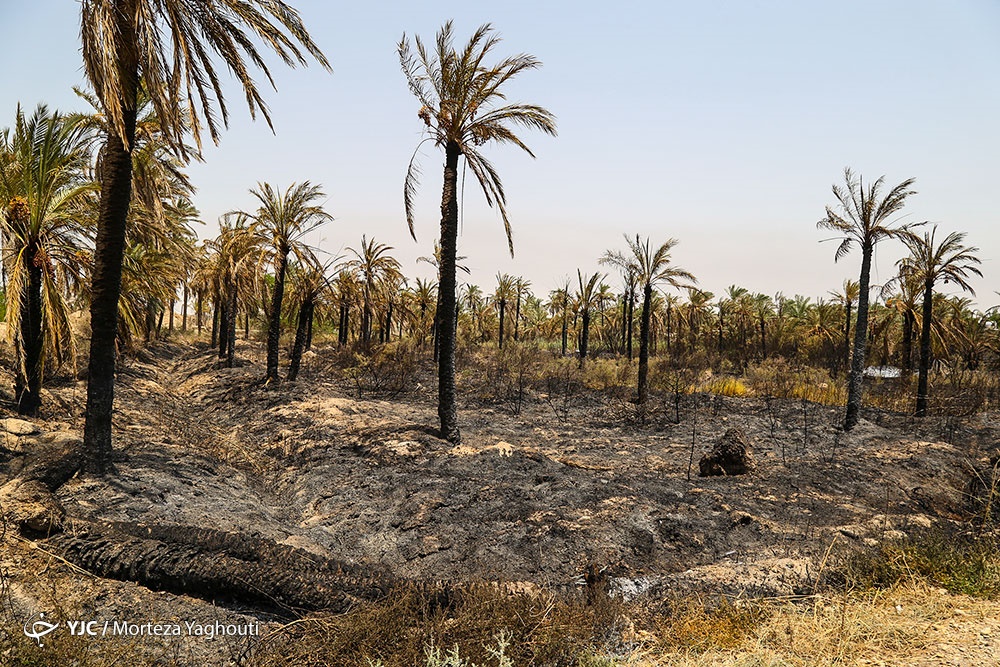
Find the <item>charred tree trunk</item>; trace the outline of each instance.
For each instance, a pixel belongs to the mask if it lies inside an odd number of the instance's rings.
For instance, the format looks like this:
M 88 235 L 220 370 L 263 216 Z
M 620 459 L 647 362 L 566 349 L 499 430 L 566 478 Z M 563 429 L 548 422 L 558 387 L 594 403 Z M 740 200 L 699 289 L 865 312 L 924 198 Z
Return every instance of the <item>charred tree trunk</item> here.
M 231 289 L 231 292 L 227 306 L 227 310 L 229 315 L 227 325 L 227 331 L 226 368 L 232 368 L 234 364 L 237 318 L 237 290 L 235 286 Z
M 42 259 L 38 257 L 38 245 L 33 242 L 28 245 L 20 259 L 24 264 L 24 269 L 28 277 L 26 292 L 14 297 L 21 298 L 20 326 L 24 345 L 19 349 L 23 354 L 23 359 L 18 359 L 19 366 L 15 372 L 17 377 L 15 398 L 18 414 L 37 417 L 41 405 L 42 367 L 43 336 L 42 325 Z
M 502 351 L 504 338 L 506 299 L 499 299 L 499 324 L 498 347 Z
M 154 526 L 81 524 L 71 533 L 58 534 L 44 543 L 67 560 L 99 576 L 138 583 L 153 589 L 193 595 L 212 600 L 219 599 L 250 603 L 270 609 L 346 611 L 360 600 L 376 600 L 384 597 L 397 582 L 389 577 L 362 573 L 359 569 L 262 538 L 224 533 L 216 530 L 177 526 Z
M 869 297 L 870 272 L 873 249 L 870 245 L 863 245 L 862 250 L 863 254 L 861 271 L 859 280 L 860 286 L 851 368 L 848 383 L 848 399 L 844 427 L 845 431 L 850 431 L 859 421 L 862 402 L 863 384 L 867 346 Z
M 901 353 L 901 358 L 900 362 L 903 382 L 909 382 L 912 369 L 912 348 L 914 324 L 914 315 L 908 307 L 903 314 L 903 323 Z
M 644 287 L 644 293 L 640 326 L 640 339 L 637 398 L 640 406 L 645 405 L 648 394 L 648 375 L 649 341 L 651 314 L 652 286 L 647 283 Z
M 931 337 L 933 310 L 933 282 L 926 281 L 924 292 L 922 310 L 922 319 L 920 333 L 920 353 L 918 373 L 918 382 L 916 408 L 916 416 L 923 417 L 927 415 L 929 371 L 931 363 Z
M 269 316 L 267 344 L 267 366 L 265 382 L 279 381 L 278 369 L 279 357 L 281 308 L 283 297 L 285 275 L 289 248 L 282 244 L 277 250 L 277 256 L 275 260 L 275 279 Z
M 287 378 L 290 381 L 295 381 L 299 371 L 302 355 L 305 348 L 308 335 L 309 324 L 311 320 L 314 306 L 312 299 L 306 299 L 301 306 L 298 315 L 296 331 L 294 342 L 290 358 L 290 363 Z
M 561 354 L 565 357 L 567 353 L 568 343 L 568 307 L 564 302 L 563 308 L 561 334 Z
M 581 368 L 584 366 L 588 350 L 590 319 L 590 313 L 589 309 L 584 309 L 582 313 L 582 330 L 580 344 L 580 351 L 579 355 L 580 359 L 579 363 Z
M 228 288 L 225 295 L 219 294 L 225 300 L 220 304 L 219 327 L 219 358 L 225 360 L 229 345 L 229 338 L 228 334 L 230 321 L 232 317 L 229 310 Z
M 182 310 L 181 333 L 186 332 L 187 328 L 189 292 L 189 289 L 186 280 L 183 284 L 182 297 L 183 297 Z
M 198 336 L 200 336 L 202 332 L 202 323 L 203 301 L 203 291 L 199 289 L 197 292 L 196 301 L 196 323 Z
M 220 324 L 220 317 L 219 296 L 217 291 L 212 302 L 213 320 L 212 331 L 211 335 L 210 346 L 213 350 L 218 344 L 218 335 Z
M 851 303 L 849 300 L 845 305 L 845 332 L 844 355 L 844 366 L 845 370 L 849 370 L 851 366 L 851 344 L 850 340 L 851 332 L 851 314 L 852 308 Z
M 168 333 L 172 333 L 174 329 L 174 318 L 175 302 L 175 298 L 170 299 L 170 306 L 168 328 Z
M 311 349 L 313 337 L 313 333 L 315 314 L 315 309 L 314 307 L 310 309 L 307 327 L 305 345 L 305 350 L 308 351 Z
M 521 301 L 521 296 L 519 292 L 516 299 L 515 316 L 515 322 L 513 335 L 513 339 L 516 343 L 519 339 L 519 325 L 520 321 Z
M 101 188 L 91 283 L 91 339 L 89 356 L 87 398 L 84 434 L 85 470 L 92 473 L 103 474 L 112 470 L 112 420 L 118 308 L 125 241 L 126 222 L 131 196 L 132 164 L 131 148 L 134 143 L 139 77 L 137 37 L 134 24 L 134 14 L 124 11 L 114 13 L 116 23 L 113 42 L 108 48 L 117 56 L 121 84 L 119 101 L 121 105 L 123 138 L 117 128 L 110 130 L 104 147 L 100 178 Z
M 634 289 L 634 285 L 630 285 L 628 289 L 627 314 L 626 319 L 627 324 L 626 339 L 626 350 L 628 359 L 631 361 L 633 357 L 633 332 L 634 310 L 634 302 L 635 298 Z
M 457 324 L 456 309 L 456 268 L 458 217 L 457 188 L 457 168 L 460 151 L 458 143 L 452 140 L 445 145 L 446 158 L 441 209 L 442 214 L 440 235 L 441 253 L 439 294 L 440 298 L 440 350 L 438 364 L 438 409 L 441 437 L 454 444 L 460 444 L 461 438 L 458 424 L 455 388 L 455 361 Z

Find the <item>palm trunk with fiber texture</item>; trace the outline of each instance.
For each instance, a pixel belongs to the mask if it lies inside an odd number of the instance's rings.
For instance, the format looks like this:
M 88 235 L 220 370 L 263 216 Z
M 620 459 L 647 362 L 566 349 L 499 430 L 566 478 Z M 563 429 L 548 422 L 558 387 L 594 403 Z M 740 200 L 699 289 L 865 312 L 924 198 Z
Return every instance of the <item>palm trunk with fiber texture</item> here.
M 641 315 L 638 378 L 638 404 L 641 406 L 645 405 L 648 393 L 648 373 L 649 341 L 651 314 L 652 287 L 649 283 L 644 286 L 644 295 Z
M 848 382 L 848 399 L 844 427 L 845 431 L 850 431 L 859 421 L 862 402 L 863 383 L 867 346 L 870 273 L 873 248 L 862 246 L 863 255 L 861 271 L 859 280 L 860 286 L 852 360 Z
M 267 344 L 267 362 L 266 381 L 279 381 L 278 373 L 280 334 L 280 324 L 281 308 L 283 297 L 284 281 L 287 262 L 288 248 L 279 246 L 275 264 L 275 280 L 270 311 Z
M 132 163 L 131 148 L 134 144 L 138 87 L 138 39 L 132 22 L 135 12 L 130 10 L 131 3 L 120 0 L 117 24 L 116 44 L 112 45 L 118 55 L 122 81 L 121 102 L 124 137 L 119 136 L 117 128 L 110 131 L 105 144 L 100 178 L 101 190 L 93 264 L 91 291 L 91 338 L 88 369 L 87 401 L 85 417 L 83 470 L 102 475 L 112 470 L 112 419 L 116 357 L 117 320 L 127 219 L 131 196 Z
M 27 416 L 37 416 L 41 403 L 42 368 L 41 363 L 43 342 L 42 321 L 42 268 L 36 265 L 35 259 L 38 251 L 37 243 L 29 244 L 20 258 L 25 265 L 24 270 L 28 276 L 27 293 L 23 295 L 20 316 L 20 325 L 23 339 L 24 369 L 18 368 L 15 373 L 19 376 L 15 398 L 18 413 Z M 21 377 L 22 371 L 26 374 Z
M 923 298 L 922 319 L 920 334 L 920 353 L 916 410 L 916 416 L 921 417 L 926 416 L 928 404 L 928 391 L 929 369 L 931 362 L 931 334 L 933 311 L 933 283 L 927 281 Z
M 438 364 L 438 411 L 440 423 L 441 437 L 454 444 L 459 444 L 461 439 L 458 423 L 455 389 L 456 313 L 456 271 L 458 216 L 457 191 L 457 168 L 460 149 L 458 143 L 450 139 L 446 145 L 446 159 L 441 209 L 442 214 L 440 234 L 441 252 L 439 327 L 440 346 Z

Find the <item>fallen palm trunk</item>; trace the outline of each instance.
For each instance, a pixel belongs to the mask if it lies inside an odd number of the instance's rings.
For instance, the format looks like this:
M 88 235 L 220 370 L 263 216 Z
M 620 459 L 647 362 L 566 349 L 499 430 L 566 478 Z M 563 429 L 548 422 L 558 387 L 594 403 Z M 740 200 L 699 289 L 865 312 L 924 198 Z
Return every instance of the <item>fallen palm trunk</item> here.
M 316 610 L 345 611 L 358 601 L 382 599 L 398 582 L 388 577 L 365 575 L 356 569 L 267 539 L 185 526 L 131 527 L 152 532 L 165 537 L 169 534 L 178 535 L 180 542 L 133 536 L 110 524 L 74 523 L 73 530 L 46 539 L 45 544 L 71 563 L 102 577 L 138 583 L 153 589 L 182 593 L 215 600 L 250 603 L 278 609 L 311 611 Z

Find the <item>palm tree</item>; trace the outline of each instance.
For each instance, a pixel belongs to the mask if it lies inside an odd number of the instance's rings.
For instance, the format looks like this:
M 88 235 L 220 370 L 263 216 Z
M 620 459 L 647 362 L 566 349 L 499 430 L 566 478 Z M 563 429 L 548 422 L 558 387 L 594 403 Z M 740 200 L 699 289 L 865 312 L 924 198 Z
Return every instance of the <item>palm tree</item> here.
M 578 268 L 578 290 L 575 296 L 576 304 L 582 319 L 582 325 L 579 355 L 581 368 L 584 364 L 587 356 L 590 329 L 591 311 L 596 306 L 598 293 L 597 286 L 599 282 L 605 276 L 600 273 L 596 273 L 586 279 Z
M 514 278 L 508 274 L 502 274 L 498 273 L 496 277 L 497 281 L 497 287 L 493 296 L 493 301 L 496 305 L 499 317 L 498 348 L 502 350 L 505 336 L 505 322 L 506 308 L 511 298 L 515 296 L 516 287 Z
M 553 313 L 559 313 L 561 318 L 561 355 L 565 356 L 567 352 L 568 340 L 568 314 L 571 300 L 569 292 L 569 284 L 568 279 L 565 285 L 549 293 L 549 303 Z
M 208 244 L 215 250 L 211 280 L 215 313 L 213 319 L 213 334 L 218 333 L 219 357 L 228 367 L 232 367 L 235 353 L 235 331 L 238 307 L 241 299 L 245 305 L 254 300 L 260 291 L 259 258 L 261 254 L 261 237 L 251 229 L 247 215 L 226 215 L 220 220 L 220 235 Z
M 975 295 L 974 290 L 968 282 L 971 274 L 982 277 L 982 273 L 977 267 L 982 261 L 975 255 L 980 249 L 963 245 L 965 233 L 951 232 L 939 244 L 935 244 L 936 225 L 922 236 L 910 233 L 902 238 L 911 254 L 899 261 L 901 274 L 920 282 L 923 287 L 923 296 L 920 338 L 920 351 L 916 408 L 916 415 L 922 417 L 926 415 L 928 394 L 928 376 L 931 353 L 931 331 L 933 319 L 933 308 L 934 286 L 941 279 L 945 284 L 954 283 L 961 289 Z
M 670 238 L 654 251 L 651 251 L 648 237 L 644 242 L 637 233 L 634 241 L 626 235 L 625 239 L 629 247 L 629 253 L 613 252 L 606 252 L 600 263 L 613 265 L 635 277 L 636 284 L 643 287 L 643 302 L 641 314 L 637 399 L 640 406 L 645 404 L 648 392 L 648 367 L 651 303 L 654 288 L 663 283 L 676 287 L 682 287 L 689 283 L 697 283 L 696 278 L 686 270 L 671 265 L 671 251 L 678 243 L 677 239 Z
M 455 400 L 456 288 L 456 264 L 458 221 L 458 200 L 457 179 L 459 158 L 464 156 L 465 163 L 475 176 L 489 204 L 496 204 L 503 220 L 511 254 L 513 247 L 504 189 L 498 172 L 480 151 L 486 143 L 512 144 L 534 155 L 512 129 L 520 126 L 540 130 L 553 136 L 556 132 L 554 115 L 539 106 L 505 102 L 505 89 L 508 81 L 519 74 L 540 67 L 540 62 L 529 54 L 509 57 L 490 67 L 485 62 L 500 41 L 489 24 L 481 26 L 460 52 L 453 45 L 452 24 L 449 20 L 437 34 L 433 51 L 429 51 L 417 37 L 415 52 L 405 34 L 397 46 L 401 65 L 411 91 L 421 105 L 418 115 L 426 126 L 431 141 L 445 152 L 444 182 L 442 195 L 440 235 L 441 251 L 439 294 L 441 305 L 439 317 L 440 338 L 438 408 L 442 437 L 457 445 L 461 441 Z M 404 186 L 404 203 L 408 225 L 415 239 L 413 209 L 419 174 L 415 152 L 408 169 Z
M 767 360 L 767 350 L 766 327 L 767 321 L 774 313 L 774 306 L 770 297 L 766 294 L 758 293 L 751 296 L 754 314 L 757 320 L 760 336 L 760 347 L 762 360 Z
M 36 416 L 41 405 L 40 395 L 46 362 L 53 358 L 57 365 L 75 357 L 66 296 L 71 284 L 79 280 L 85 257 L 84 248 L 88 241 L 90 200 L 96 186 L 86 175 L 90 158 L 86 130 L 57 112 L 53 113 L 40 104 L 29 119 L 18 107 L 13 133 L 8 129 L 0 133 L 0 199 L 5 205 L 0 211 L 0 224 L 4 238 L 4 269 L 9 281 L 6 294 L 6 315 L 9 336 L 15 349 L 15 400 L 19 414 Z
M 858 301 L 860 289 L 860 284 L 856 281 L 852 281 L 848 279 L 844 281 L 842 291 L 829 293 L 838 301 L 843 304 L 844 312 L 844 331 L 843 354 L 843 365 L 845 369 L 849 368 L 851 363 L 851 350 L 850 337 L 852 308 Z
M 239 211 L 232 213 L 245 216 L 251 223 L 251 232 L 256 234 L 270 251 L 274 272 L 274 282 L 268 315 L 267 366 L 265 382 L 279 382 L 278 370 L 281 317 L 281 308 L 284 291 L 285 274 L 290 253 L 302 264 L 315 263 L 311 250 L 302 240 L 304 236 L 321 225 L 333 219 L 316 201 L 326 197 L 320 186 L 306 181 L 298 184 L 293 183 L 282 193 L 268 183 L 259 183 L 257 188 L 249 191 L 261 204 L 254 213 Z
M 294 264 L 291 300 L 297 311 L 297 323 L 287 376 L 288 381 L 292 382 L 296 380 L 299 371 L 302 355 L 306 348 L 316 307 L 324 291 L 330 287 L 325 275 L 325 267 L 308 264 L 302 265 Z
M 883 197 L 881 193 L 885 176 L 881 177 L 865 188 L 862 178 L 847 168 L 844 173 L 846 188 L 834 185 L 832 189 L 839 210 L 826 206 L 826 216 L 817 223 L 818 228 L 831 230 L 843 236 L 835 255 L 835 261 L 845 256 L 856 243 L 863 253 L 859 281 L 857 317 L 852 360 L 849 377 L 848 396 L 844 427 L 848 432 L 856 425 L 860 417 L 867 346 L 870 276 L 872 259 L 876 245 L 884 239 L 904 237 L 913 225 L 894 226 L 893 216 L 902 210 L 908 197 L 916 192 L 911 189 L 914 179 L 907 179 L 893 188 Z
M 373 304 L 376 293 L 382 290 L 384 284 L 402 277 L 400 263 L 389 254 L 393 247 L 378 242 L 373 238 L 370 242 L 363 234 L 360 250 L 347 248 L 355 257 L 344 264 L 344 268 L 354 272 L 360 282 L 362 290 L 363 306 L 361 326 L 361 339 L 366 345 L 370 343 L 373 315 Z
M 519 335 L 521 316 L 521 306 L 524 299 L 531 296 L 530 288 L 531 282 L 520 277 L 515 277 L 514 289 L 516 297 L 514 323 L 514 327 L 513 338 L 516 343 L 519 339 Z
M 82 0 L 82 49 L 85 71 L 111 127 L 104 147 L 100 173 L 101 190 L 91 294 L 91 339 L 84 444 L 84 469 L 101 474 L 111 469 L 111 420 L 114 392 L 116 321 L 132 179 L 132 162 L 140 78 L 144 80 L 168 144 L 181 154 L 185 154 L 184 138 L 190 128 L 200 148 L 201 123 L 205 123 L 213 140 L 219 137 L 218 109 L 224 125 L 229 117 L 213 56 L 219 56 L 242 85 L 252 117 L 259 111 L 270 126 L 270 116 L 245 60 L 253 62 L 272 83 L 273 79 L 256 45 L 262 42 L 290 66 L 307 63 L 299 44 L 328 70 L 329 64 L 309 35 L 296 11 L 281 0 L 229 0 L 209 5 L 178 0 Z

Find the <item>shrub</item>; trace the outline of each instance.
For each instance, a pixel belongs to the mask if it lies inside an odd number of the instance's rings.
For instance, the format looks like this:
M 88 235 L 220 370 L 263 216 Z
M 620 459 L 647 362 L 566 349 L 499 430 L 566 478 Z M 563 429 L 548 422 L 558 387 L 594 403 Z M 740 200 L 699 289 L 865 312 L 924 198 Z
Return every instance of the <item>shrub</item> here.
M 412 340 L 387 342 L 374 348 L 368 356 L 355 353 L 354 358 L 355 365 L 345 371 L 346 375 L 354 382 L 359 398 L 365 393 L 393 397 L 409 389 L 414 380 L 418 364 L 416 347 Z

